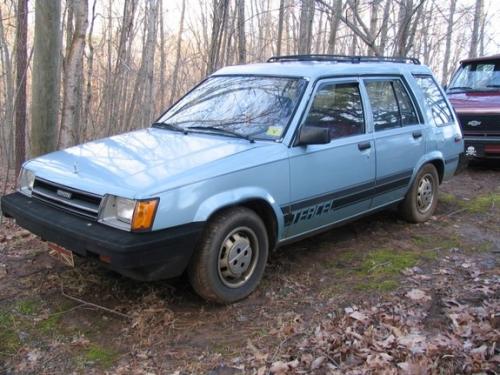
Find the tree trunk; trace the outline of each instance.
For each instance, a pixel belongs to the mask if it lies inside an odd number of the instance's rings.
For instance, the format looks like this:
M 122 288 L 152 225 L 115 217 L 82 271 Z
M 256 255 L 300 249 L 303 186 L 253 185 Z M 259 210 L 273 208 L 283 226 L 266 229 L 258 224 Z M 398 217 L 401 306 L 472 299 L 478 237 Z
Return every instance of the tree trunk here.
M 208 75 L 215 71 L 219 66 L 219 58 L 222 39 L 226 21 L 227 17 L 227 9 L 229 4 L 229 0 L 213 0 L 212 30 L 211 35 L 209 48 L 208 55 L 208 60 L 207 64 L 206 75 Z
M 381 1 L 382 0 L 373 0 L 370 10 L 371 10 L 370 17 L 370 35 L 376 37 L 378 33 L 377 34 L 378 24 L 378 12 Z M 375 54 L 372 49 L 368 49 L 368 55 L 375 55 Z M 375 41 L 374 39 L 374 43 L 375 45 Z
M 186 5 L 186 0 L 182 0 L 181 16 L 180 21 L 179 30 L 177 38 L 176 51 L 176 57 L 173 74 L 172 75 L 172 85 L 169 103 L 172 104 L 177 96 L 177 87 L 179 71 L 181 57 L 182 37 L 184 26 L 185 9 Z
M 82 133 L 83 135 L 83 140 L 87 139 L 87 134 L 90 130 L 91 127 L 93 114 L 91 110 L 92 98 L 92 81 L 93 73 L 94 51 L 94 47 L 92 39 L 93 37 L 93 33 L 96 16 L 95 10 L 97 1 L 94 1 L 92 8 L 90 29 L 88 35 L 88 46 L 89 52 L 87 62 L 86 92 L 86 94 L 83 108 L 84 122 L 85 125 Z
M 55 150 L 57 142 L 57 122 L 59 101 L 60 57 L 61 42 L 60 37 L 61 9 L 60 0 L 45 1 L 41 0 L 36 0 L 35 10 L 34 57 L 32 79 L 32 103 L 31 107 L 32 119 L 31 146 L 31 153 L 33 157 Z
M 165 43 L 164 16 L 164 12 L 163 5 L 164 4 L 163 0 L 159 0 L 159 8 L 160 46 L 160 62 L 159 60 L 160 70 L 159 80 L 160 98 L 159 103 L 157 103 L 159 107 L 159 111 L 163 111 L 164 107 L 164 104 L 166 100 L 165 87 L 166 82 L 165 81 L 166 60 L 165 51 L 166 46 Z M 183 4 L 182 13 L 184 13 L 184 0 L 183 0 Z
M 238 23 L 237 21 L 238 35 L 238 64 L 245 64 L 246 60 L 246 47 L 245 24 L 245 0 L 237 0 L 237 17 Z
M 80 142 L 80 117 L 81 101 L 83 89 L 83 59 L 85 44 L 86 31 L 88 23 L 88 0 L 71 0 L 70 6 L 73 12 L 74 26 L 71 40 L 71 44 L 67 50 L 67 55 L 65 59 L 63 86 L 63 102 L 59 146 L 65 148 L 75 145 Z
M 447 22 L 447 27 L 445 47 L 445 51 L 443 60 L 442 71 L 443 69 L 442 78 L 442 84 L 445 85 L 448 80 L 448 72 L 450 61 L 451 45 L 453 30 L 454 22 L 454 18 L 457 0 L 450 0 L 450 5 L 449 14 Z
M 483 9 L 483 0 L 476 0 L 474 17 L 470 48 L 468 58 L 475 57 L 478 55 L 479 36 L 481 20 Z
M 153 105 L 152 101 L 153 93 L 153 82 L 155 47 L 157 28 L 157 13 L 158 5 L 157 0 L 152 0 L 147 2 L 147 7 L 145 19 L 145 27 L 144 31 L 145 35 L 141 64 L 136 79 L 132 96 L 127 112 L 126 123 L 125 130 L 129 130 L 135 127 L 143 127 L 151 122 L 153 114 Z M 138 114 L 134 113 L 138 108 L 141 112 Z
M 15 167 L 16 175 L 18 175 L 26 155 L 25 147 L 26 133 L 26 85 L 27 63 L 27 21 L 28 7 L 27 0 L 18 0 L 17 16 L 16 55 L 16 80 L 17 92 L 15 98 L 16 130 L 15 134 L 16 160 Z
M 280 0 L 279 10 L 278 27 L 277 43 L 276 50 L 276 54 L 277 56 L 281 55 L 282 44 L 283 32 L 284 16 L 284 12 L 285 0 Z
M 314 16 L 314 12 L 315 8 L 314 0 L 302 0 L 300 17 L 299 24 L 298 54 L 311 54 L 312 34 L 312 28 Z
M 338 29 L 340 23 L 342 10 L 342 0 L 335 0 L 333 10 L 333 14 L 330 14 L 330 33 L 328 43 L 328 54 L 335 54 L 336 50 L 336 41 Z
M 380 32 L 380 37 L 379 50 L 381 54 L 382 55 L 386 55 L 386 50 L 388 35 L 388 26 L 389 20 L 392 1 L 393 0 L 386 0 L 383 13 L 382 24 Z
M 15 91 L 14 78 L 11 55 L 9 51 L 9 47 L 4 30 L 2 10 L 0 6 L 0 51 L 3 74 L 1 74 L 4 81 L 5 92 L 1 92 L 3 97 L 5 108 L 0 113 L 0 115 L 4 112 L 4 117 L 0 119 L 4 121 L 4 125 L 0 124 L 0 128 L 2 139 L 3 152 L 8 165 L 10 165 L 15 161 L 13 149 L 15 141 L 14 138 L 14 97 L 16 96 Z

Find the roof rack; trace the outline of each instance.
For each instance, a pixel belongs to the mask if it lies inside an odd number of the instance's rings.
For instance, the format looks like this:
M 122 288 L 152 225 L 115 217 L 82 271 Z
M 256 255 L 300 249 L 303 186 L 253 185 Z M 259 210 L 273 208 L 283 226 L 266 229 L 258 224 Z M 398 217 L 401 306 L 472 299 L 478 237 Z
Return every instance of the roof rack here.
M 381 62 L 406 63 L 420 65 L 420 61 L 416 58 L 377 56 L 357 56 L 339 55 L 317 54 L 309 54 L 307 55 L 294 55 L 274 56 L 268 59 L 267 62 L 283 62 L 306 61 L 317 61 L 340 62 L 349 62 L 353 63 L 370 62 Z

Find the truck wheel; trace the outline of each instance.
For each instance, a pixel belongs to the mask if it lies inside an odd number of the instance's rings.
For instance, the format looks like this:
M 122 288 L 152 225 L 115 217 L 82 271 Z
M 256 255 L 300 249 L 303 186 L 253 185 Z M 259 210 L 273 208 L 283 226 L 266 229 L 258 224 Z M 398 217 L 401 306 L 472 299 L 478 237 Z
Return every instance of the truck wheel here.
M 437 171 L 434 165 L 430 164 L 425 164 L 419 171 L 400 207 L 400 212 L 404 219 L 411 222 L 418 223 L 426 221 L 432 216 L 436 208 L 438 200 L 438 195 L 439 179 Z
M 188 273 L 191 284 L 196 292 L 206 300 L 221 303 L 230 303 L 244 298 L 254 291 L 261 279 L 266 265 L 268 254 L 268 238 L 266 228 L 263 222 L 255 212 L 249 209 L 241 207 L 236 207 L 223 211 L 210 220 L 199 245 L 188 268 Z

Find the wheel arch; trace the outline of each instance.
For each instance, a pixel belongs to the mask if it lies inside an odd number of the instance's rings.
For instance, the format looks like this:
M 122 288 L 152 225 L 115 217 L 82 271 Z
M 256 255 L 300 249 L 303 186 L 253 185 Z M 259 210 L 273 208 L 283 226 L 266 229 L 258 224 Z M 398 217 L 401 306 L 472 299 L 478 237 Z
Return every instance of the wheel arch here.
M 444 179 L 445 169 L 445 164 L 443 156 L 441 152 L 437 151 L 425 155 L 425 156 L 420 159 L 418 164 L 414 171 L 414 174 L 412 180 L 414 180 L 416 176 L 422 167 L 426 164 L 433 164 L 436 169 L 438 173 L 439 183 L 440 185 Z
M 238 206 L 245 207 L 254 211 L 263 221 L 265 225 L 269 240 L 269 249 L 272 250 L 276 245 L 280 235 L 281 231 L 284 226 L 283 216 L 278 214 L 282 211 L 273 198 L 268 193 L 251 189 L 247 191 L 236 191 L 220 193 L 208 199 L 200 205 L 195 217 L 195 221 L 209 221 L 217 214 L 227 209 Z

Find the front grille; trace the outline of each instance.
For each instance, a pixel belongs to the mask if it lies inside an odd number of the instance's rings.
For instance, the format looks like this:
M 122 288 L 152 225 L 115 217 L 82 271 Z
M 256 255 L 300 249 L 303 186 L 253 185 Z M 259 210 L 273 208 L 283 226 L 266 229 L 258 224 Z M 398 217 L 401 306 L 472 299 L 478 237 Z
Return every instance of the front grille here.
M 32 197 L 51 205 L 73 213 L 97 220 L 100 205 L 102 198 L 101 196 L 79 190 L 65 186 L 36 177 L 34 183 L 32 194 Z
M 500 114 L 458 114 L 459 121 L 464 135 L 479 136 L 500 136 Z

